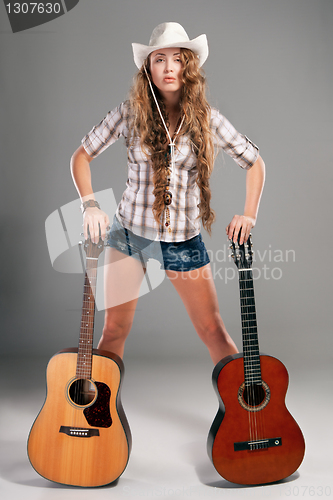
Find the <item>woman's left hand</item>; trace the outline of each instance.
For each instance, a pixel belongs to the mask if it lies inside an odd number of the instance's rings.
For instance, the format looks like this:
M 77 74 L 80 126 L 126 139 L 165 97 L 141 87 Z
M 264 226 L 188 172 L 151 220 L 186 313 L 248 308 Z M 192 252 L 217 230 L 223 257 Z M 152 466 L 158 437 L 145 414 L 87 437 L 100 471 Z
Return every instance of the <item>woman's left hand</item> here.
M 226 228 L 226 233 L 229 239 L 237 243 L 239 232 L 240 234 L 240 239 L 239 243 L 241 244 L 248 239 L 252 228 L 255 226 L 256 220 L 254 217 L 242 215 L 235 215 L 230 223 Z

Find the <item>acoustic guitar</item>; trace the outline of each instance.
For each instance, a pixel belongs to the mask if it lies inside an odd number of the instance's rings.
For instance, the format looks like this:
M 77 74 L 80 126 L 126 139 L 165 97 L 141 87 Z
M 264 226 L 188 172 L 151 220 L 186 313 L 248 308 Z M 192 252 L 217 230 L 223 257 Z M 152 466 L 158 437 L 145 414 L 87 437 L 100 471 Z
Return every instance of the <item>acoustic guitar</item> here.
M 259 350 L 252 267 L 252 244 L 250 238 L 240 246 L 239 241 L 231 244 L 233 258 L 238 269 L 239 276 L 243 353 L 225 357 L 214 368 L 212 376 L 213 384 L 219 400 L 219 408 L 210 430 L 207 443 L 208 453 L 218 473 L 225 479 L 234 483 L 249 485 L 276 482 L 293 474 L 301 464 L 305 451 L 305 442 L 299 426 L 286 408 L 285 399 L 288 383 L 288 373 L 284 365 L 276 358 L 263 354 Z
M 101 486 L 115 481 L 123 472 L 127 464 L 131 448 L 131 432 L 121 402 L 120 393 L 124 370 L 123 362 L 116 354 L 93 348 L 94 319 L 95 315 L 95 299 L 98 257 L 104 248 L 102 239 L 96 244 L 89 239 L 84 244 L 86 255 L 86 266 L 80 334 L 78 348 L 71 348 L 60 351 L 52 357 L 47 366 L 47 395 L 44 404 L 31 429 L 28 440 L 28 455 L 33 468 L 43 477 L 58 483 L 75 486 L 90 487 Z

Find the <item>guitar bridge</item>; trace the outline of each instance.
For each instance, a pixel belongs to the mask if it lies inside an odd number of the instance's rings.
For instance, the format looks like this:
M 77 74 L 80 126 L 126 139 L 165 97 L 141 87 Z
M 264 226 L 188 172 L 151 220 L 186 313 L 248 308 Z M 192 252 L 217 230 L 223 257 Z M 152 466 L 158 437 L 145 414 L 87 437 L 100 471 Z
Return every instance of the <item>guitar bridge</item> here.
M 279 438 L 263 439 L 253 440 L 234 443 L 234 451 L 241 451 L 248 450 L 252 451 L 255 450 L 268 449 L 266 448 L 281 446 L 282 444 L 282 437 L 277 437 Z
M 89 438 L 95 436 L 99 436 L 99 430 L 97 429 L 92 429 L 73 427 L 65 426 L 61 426 L 59 432 L 65 434 L 69 436 L 85 438 Z

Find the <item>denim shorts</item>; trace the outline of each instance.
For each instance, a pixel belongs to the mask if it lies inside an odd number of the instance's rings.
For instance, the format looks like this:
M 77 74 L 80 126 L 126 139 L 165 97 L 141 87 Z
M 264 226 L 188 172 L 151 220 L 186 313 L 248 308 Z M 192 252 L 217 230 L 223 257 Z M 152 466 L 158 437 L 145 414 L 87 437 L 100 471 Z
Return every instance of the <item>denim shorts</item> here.
M 204 243 L 200 234 L 186 241 L 172 243 L 160 241 L 155 241 L 144 238 L 135 234 L 121 225 L 116 216 L 114 216 L 112 227 L 106 235 L 105 245 L 116 249 L 119 251 L 140 261 L 145 268 L 149 259 L 154 259 L 160 262 L 162 269 L 173 271 L 190 271 L 204 266 L 210 262 L 208 254 Z

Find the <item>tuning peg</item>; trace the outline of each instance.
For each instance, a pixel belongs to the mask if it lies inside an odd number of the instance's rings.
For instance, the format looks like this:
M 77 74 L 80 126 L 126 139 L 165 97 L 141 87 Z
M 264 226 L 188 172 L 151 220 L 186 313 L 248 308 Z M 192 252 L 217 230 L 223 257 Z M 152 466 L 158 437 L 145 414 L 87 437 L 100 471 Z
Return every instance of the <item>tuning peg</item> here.
M 229 254 L 229 259 L 231 257 L 232 258 L 236 257 L 235 256 L 233 252 L 232 254 Z

